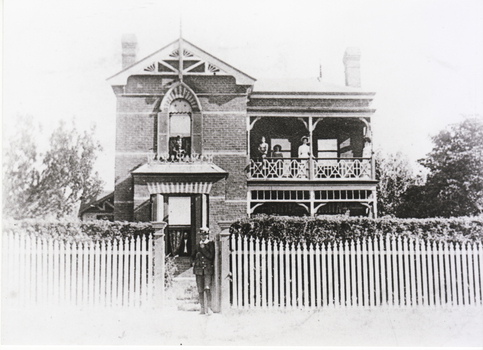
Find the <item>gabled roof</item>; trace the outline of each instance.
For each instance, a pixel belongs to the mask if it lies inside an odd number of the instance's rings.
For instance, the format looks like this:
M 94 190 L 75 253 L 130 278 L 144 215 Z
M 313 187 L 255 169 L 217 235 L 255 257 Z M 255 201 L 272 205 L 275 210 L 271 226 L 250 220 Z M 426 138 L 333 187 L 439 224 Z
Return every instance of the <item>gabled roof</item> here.
M 93 210 L 97 212 L 108 213 L 114 213 L 114 191 L 103 191 L 94 201 L 81 203 L 81 207 L 80 207 L 78 216 L 81 217 L 83 213 Z
M 256 79 L 246 74 L 204 51 L 184 39 L 181 38 L 168 45 L 110 77 L 106 80 L 113 86 L 126 85 L 128 77 L 134 75 L 178 75 L 181 73 L 183 75 L 225 75 L 232 76 L 236 79 L 236 83 L 242 85 L 253 85 Z M 183 62 L 183 66 L 180 73 L 179 62 Z

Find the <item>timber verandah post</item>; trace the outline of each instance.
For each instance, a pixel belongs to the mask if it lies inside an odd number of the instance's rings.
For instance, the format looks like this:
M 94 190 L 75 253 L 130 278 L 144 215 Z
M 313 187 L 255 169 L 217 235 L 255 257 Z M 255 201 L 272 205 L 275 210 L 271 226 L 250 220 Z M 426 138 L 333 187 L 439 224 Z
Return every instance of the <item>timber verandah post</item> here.
M 168 224 L 165 222 L 152 222 L 152 225 L 155 231 L 154 234 L 155 241 L 154 250 L 154 300 L 156 307 L 164 307 L 165 292 L 164 290 L 165 268 L 165 228 Z

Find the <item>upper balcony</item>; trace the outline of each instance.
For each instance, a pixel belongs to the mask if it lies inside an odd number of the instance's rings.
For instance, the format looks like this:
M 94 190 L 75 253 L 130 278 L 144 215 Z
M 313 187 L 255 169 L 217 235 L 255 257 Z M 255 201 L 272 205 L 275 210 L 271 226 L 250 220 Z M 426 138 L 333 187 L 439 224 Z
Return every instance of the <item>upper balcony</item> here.
M 370 125 L 366 118 L 302 117 L 251 117 L 248 131 L 250 164 L 247 168 L 248 181 L 331 181 L 336 182 L 345 181 L 350 182 L 375 181 L 375 171 L 372 148 Z

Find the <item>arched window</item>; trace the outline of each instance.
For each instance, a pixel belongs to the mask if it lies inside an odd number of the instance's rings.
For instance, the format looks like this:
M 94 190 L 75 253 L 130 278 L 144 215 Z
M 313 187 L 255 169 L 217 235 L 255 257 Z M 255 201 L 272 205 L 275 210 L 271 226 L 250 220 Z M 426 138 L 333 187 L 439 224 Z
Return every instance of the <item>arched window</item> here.
M 192 111 L 190 103 L 184 99 L 174 99 L 170 105 L 169 110 L 169 154 L 172 159 L 179 159 L 191 155 L 191 125 Z

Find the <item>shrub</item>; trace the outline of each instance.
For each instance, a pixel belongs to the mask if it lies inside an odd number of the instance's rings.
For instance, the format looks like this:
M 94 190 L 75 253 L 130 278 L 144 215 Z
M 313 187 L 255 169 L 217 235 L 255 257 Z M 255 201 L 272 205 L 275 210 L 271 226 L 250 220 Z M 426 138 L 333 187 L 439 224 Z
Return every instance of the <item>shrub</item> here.
M 154 233 L 154 229 L 150 223 L 116 222 L 112 222 L 101 220 L 91 221 L 87 221 L 60 219 L 26 219 L 22 220 L 5 220 L 3 226 L 3 232 L 17 232 L 29 234 L 33 236 L 47 238 L 53 238 L 67 242 L 81 242 L 111 240 L 112 238 L 121 239 L 136 237 L 142 235 L 148 235 Z
M 309 217 L 291 217 L 260 215 L 250 218 L 239 219 L 230 226 L 230 233 L 237 235 L 243 235 L 290 243 L 297 242 L 311 244 L 331 243 L 355 239 L 392 236 L 423 239 L 429 241 L 454 242 L 483 242 L 483 217 L 432 218 L 428 219 L 401 219 L 384 217 L 377 219 L 358 217 L 319 217 L 315 218 Z
M 175 262 L 176 257 L 174 257 L 170 254 L 169 254 L 165 256 L 165 274 L 164 285 L 165 289 L 169 289 L 173 284 L 175 273 L 177 272 L 177 268 Z

